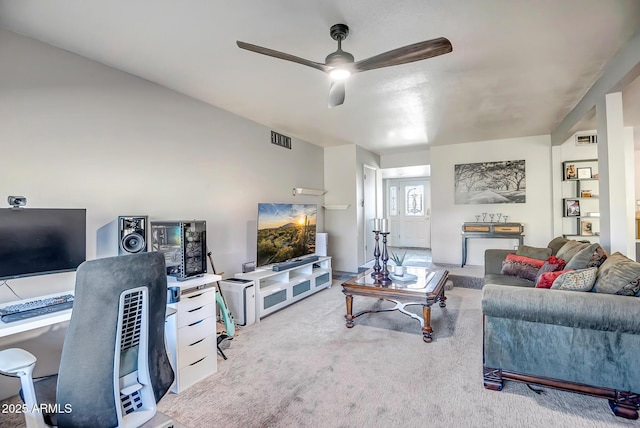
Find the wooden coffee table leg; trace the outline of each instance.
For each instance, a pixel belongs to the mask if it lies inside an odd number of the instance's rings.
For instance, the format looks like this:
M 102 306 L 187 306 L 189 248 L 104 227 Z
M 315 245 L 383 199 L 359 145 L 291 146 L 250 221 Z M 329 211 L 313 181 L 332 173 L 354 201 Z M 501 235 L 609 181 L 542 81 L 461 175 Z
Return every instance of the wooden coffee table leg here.
M 429 344 L 432 340 L 432 333 L 433 331 L 430 325 L 431 311 L 431 307 L 423 304 L 423 312 L 424 326 L 422 330 L 423 334 L 423 341 Z
M 351 329 L 354 325 L 353 320 L 354 318 L 352 314 L 352 307 L 353 295 L 346 294 L 346 304 L 347 314 L 345 315 L 346 321 L 346 327 Z
M 446 301 L 447 299 L 444 292 L 444 287 L 443 287 L 439 300 L 440 300 L 439 305 L 442 308 L 446 307 Z

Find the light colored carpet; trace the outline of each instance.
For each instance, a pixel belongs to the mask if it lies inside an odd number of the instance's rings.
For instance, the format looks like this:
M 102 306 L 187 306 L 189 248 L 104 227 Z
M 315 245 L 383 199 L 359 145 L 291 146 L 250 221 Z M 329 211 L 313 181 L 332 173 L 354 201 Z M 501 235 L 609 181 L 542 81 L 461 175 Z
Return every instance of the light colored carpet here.
M 447 308 L 441 309 L 437 305 L 432 308 L 433 343 L 423 343 L 418 322 L 397 312 L 370 314 L 357 318 L 355 328 L 347 329 L 344 322 L 345 304 L 340 285 L 335 285 L 264 319 L 258 324 L 241 329 L 225 351 L 230 360 L 219 359 L 218 372 L 179 395 L 169 395 L 160 402 L 161 410 L 189 427 L 389 427 L 393 426 L 468 427 L 598 427 L 639 426 L 637 422 L 623 420 L 612 415 L 606 400 L 548 389 L 540 396 L 522 384 L 507 382 L 502 392 L 484 390 L 482 382 L 482 342 L 481 291 L 467 288 L 455 288 L 447 292 Z M 388 305 L 388 302 L 355 296 L 354 312 L 375 305 Z
M 258 324 L 241 328 L 225 350 L 228 360 L 218 359 L 218 372 L 178 395 L 169 394 L 160 402 L 159 409 L 181 424 L 193 428 L 205 427 L 246 428 L 261 427 L 402 427 L 609 427 L 640 426 L 639 422 L 616 418 L 609 409 L 606 400 L 549 389 L 539 396 L 522 384 L 507 381 L 502 392 L 484 390 L 482 382 L 482 337 L 481 290 L 457 287 L 447 291 L 447 307 L 443 309 L 436 305 L 432 309 L 433 343 L 423 343 L 418 321 L 396 312 L 363 315 L 356 319 L 355 328 L 347 329 L 344 322 L 345 300 L 337 280 L 333 286 L 265 318 Z M 354 312 L 373 306 L 386 306 L 389 302 L 354 296 Z M 0 419 L 1 426 L 24 426 L 21 418 L 2 414 Z M 416 313 L 422 313 L 418 306 L 413 306 Z

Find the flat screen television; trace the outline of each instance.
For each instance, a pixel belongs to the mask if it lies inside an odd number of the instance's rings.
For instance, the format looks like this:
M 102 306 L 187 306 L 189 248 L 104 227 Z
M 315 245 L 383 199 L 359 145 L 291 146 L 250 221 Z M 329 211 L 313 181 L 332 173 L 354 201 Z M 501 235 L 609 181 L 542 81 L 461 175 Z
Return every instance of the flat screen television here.
M 316 225 L 317 209 L 317 204 L 282 204 L 260 203 L 258 207 L 257 236 L 257 266 L 263 266 L 297 259 L 307 255 L 315 254 Z
M 86 209 L 49 209 L 27 208 L 0 209 L 0 279 L 6 279 L 73 271 L 86 259 Z

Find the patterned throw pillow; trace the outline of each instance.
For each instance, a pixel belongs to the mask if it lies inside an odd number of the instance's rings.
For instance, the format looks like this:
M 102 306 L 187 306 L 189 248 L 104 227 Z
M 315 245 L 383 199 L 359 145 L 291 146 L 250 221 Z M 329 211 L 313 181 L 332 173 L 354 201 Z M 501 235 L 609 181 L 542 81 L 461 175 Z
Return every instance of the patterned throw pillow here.
M 510 276 L 514 276 L 534 282 L 536 279 L 536 275 L 545 262 L 542 260 L 521 256 L 514 254 L 508 254 L 502 266 L 501 274 Z
M 536 284 L 537 284 L 541 275 L 545 273 L 551 272 L 562 271 L 565 267 L 566 262 L 562 259 L 559 259 L 555 256 L 549 256 L 547 260 L 539 270 L 536 276 Z
M 587 267 L 599 267 L 604 263 L 607 258 L 607 256 L 606 252 L 602 247 L 598 245 L 591 257 L 590 261 L 588 262 Z
M 552 289 L 556 289 L 574 291 L 591 291 L 596 280 L 597 268 L 592 267 L 590 268 L 582 269 L 564 273 L 558 276 L 551 287 Z
M 600 267 L 597 280 L 593 291 L 601 293 L 614 294 L 632 296 L 640 293 L 640 263 L 634 261 L 628 258 L 619 252 L 616 252 L 608 257 Z
M 553 284 L 557 277 L 567 272 L 571 272 L 568 270 L 558 270 L 560 271 L 546 272 L 542 273 L 538 278 L 535 287 L 538 288 L 547 288 L 547 289 L 551 288 Z

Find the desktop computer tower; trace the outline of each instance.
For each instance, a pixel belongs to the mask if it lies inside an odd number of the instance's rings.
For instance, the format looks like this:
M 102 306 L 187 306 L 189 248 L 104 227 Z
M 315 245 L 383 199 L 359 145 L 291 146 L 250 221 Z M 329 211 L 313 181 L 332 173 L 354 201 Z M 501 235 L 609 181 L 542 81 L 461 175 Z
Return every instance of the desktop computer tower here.
M 185 280 L 195 276 L 203 276 L 207 271 L 206 221 L 192 220 L 190 221 L 151 221 L 151 250 L 164 253 L 167 270 L 167 275 L 175 277 L 179 281 Z
M 109 257 L 147 252 L 148 216 L 119 216 L 118 218 L 99 228 L 97 232 L 96 247 L 96 252 L 97 258 Z
M 231 278 L 219 281 L 220 288 L 226 303 L 237 325 L 245 326 L 255 324 L 256 320 L 255 282 L 245 279 Z

